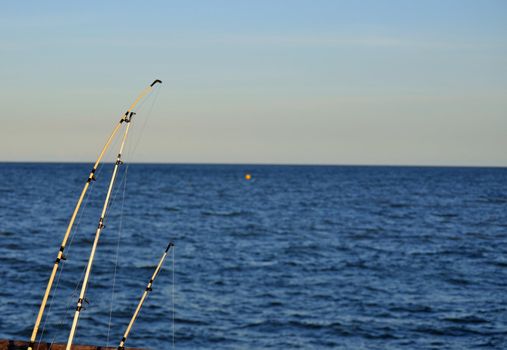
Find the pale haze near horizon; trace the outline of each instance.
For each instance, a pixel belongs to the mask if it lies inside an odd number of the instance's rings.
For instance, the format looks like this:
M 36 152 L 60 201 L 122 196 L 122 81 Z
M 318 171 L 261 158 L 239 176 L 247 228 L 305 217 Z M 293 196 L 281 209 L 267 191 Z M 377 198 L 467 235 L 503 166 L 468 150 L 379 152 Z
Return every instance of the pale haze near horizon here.
M 209 1 L 175 2 L 169 1 L 123 2 L 9 2 L 2 5 L 0 35 L 2 111 L 0 115 L 0 161 L 93 161 L 114 125 L 139 92 L 155 78 L 165 81 L 144 104 L 136 117 L 129 161 L 143 162 L 213 163 L 342 164 L 441 165 L 507 166 L 507 1 L 449 1 Z

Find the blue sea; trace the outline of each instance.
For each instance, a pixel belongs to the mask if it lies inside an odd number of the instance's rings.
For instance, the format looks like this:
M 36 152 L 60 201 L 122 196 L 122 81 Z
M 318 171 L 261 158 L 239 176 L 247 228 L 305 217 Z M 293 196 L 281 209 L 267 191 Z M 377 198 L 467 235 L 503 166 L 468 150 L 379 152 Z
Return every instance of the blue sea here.
M 117 346 L 137 303 L 159 259 L 170 240 L 175 243 L 127 341 L 127 346 L 156 349 L 272 349 L 507 349 L 507 168 L 480 168 L 217 165 L 166 165 L 124 164 L 118 177 L 113 199 L 99 244 L 87 295 L 89 302 L 81 316 L 75 343 Z M 2 163 L 0 169 L 0 338 L 27 340 L 68 220 L 92 165 L 85 164 Z M 99 170 L 65 252 L 67 256 L 39 336 L 46 342 L 66 342 L 76 304 L 78 288 L 92 244 L 112 165 L 108 164 Z M 247 173 L 253 175 L 250 181 L 244 180 Z

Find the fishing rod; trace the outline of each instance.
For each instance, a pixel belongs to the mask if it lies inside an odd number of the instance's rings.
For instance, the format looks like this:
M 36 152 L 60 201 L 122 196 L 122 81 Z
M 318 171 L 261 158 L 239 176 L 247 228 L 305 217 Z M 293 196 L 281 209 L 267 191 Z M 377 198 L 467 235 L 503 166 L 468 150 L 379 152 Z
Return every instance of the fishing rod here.
M 94 240 L 83 281 L 82 284 L 80 293 L 70 332 L 67 343 L 66 350 L 71 350 L 72 345 L 81 311 L 83 308 L 83 303 L 87 301 L 85 297 L 89 278 L 101 232 L 104 227 L 104 222 L 109 204 L 111 195 L 117 175 L 119 165 L 123 164 L 121 158 L 131 123 L 132 117 L 136 114 L 129 109 L 124 118 L 126 125 L 125 131 L 121 143 L 120 147 L 110 180 L 108 190 L 106 195 L 96 231 Z M 136 104 L 148 91 L 149 92 L 156 83 L 161 83 L 161 80 L 155 80 L 151 85 L 144 90 L 144 95 L 143 94 L 136 100 Z
M 69 222 L 66 230 L 49 278 L 47 286 L 38 312 L 27 350 L 32 350 L 35 343 L 36 338 L 49 296 L 51 292 L 55 277 L 61 260 L 66 260 L 64 253 L 65 248 L 76 218 L 91 182 L 96 180 L 95 173 L 102 160 L 102 159 L 122 124 L 129 121 L 132 111 L 142 98 L 146 96 L 153 88 L 156 83 L 163 83 L 157 79 L 151 85 L 144 89 L 128 109 L 113 130 L 102 149 L 92 168 L 80 195 Z
M 124 132 L 119 151 L 113 171 L 106 196 L 101 213 L 96 231 L 94 240 L 87 266 L 75 312 L 71 329 L 66 348 L 67 350 L 71 350 L 72 344 L 80 314 L 83 307 L 83 302 L 85 302 L 85 296 L 88 282 L 95 255 L 96 250 L 102 229 L 104 228 L 104 221 L 110 201 L 110 197 L 114 186 L 119 165 L 123 163 L 121 160 L 121 156 L 129 131 L 131 119 L 135 112 L 130 112 L 127 120 L 126 121 L 127 125 Z
M 170 242 L 167 247 L 158 264 L 143 294 L 133 315 L 121 340 L 117 350 L 125 350 L 124 346 L 132 327 L 138 316 L 142 306 L 144 302 L 148 295 L 148 293 L 152 291 L 152 286 L 155 279 L 159 273 L 163 263 L 171 247 L 173 247 L 175 243 Z

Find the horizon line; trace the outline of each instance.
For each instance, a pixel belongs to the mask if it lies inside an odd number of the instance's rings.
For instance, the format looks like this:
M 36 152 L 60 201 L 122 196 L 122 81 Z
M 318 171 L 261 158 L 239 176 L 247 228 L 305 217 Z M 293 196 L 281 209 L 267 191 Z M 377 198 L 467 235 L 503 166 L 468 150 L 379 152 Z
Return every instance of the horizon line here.
M 507 165 L 467 165 L 463 164 L 453 165 L 429 164 L 386 164 L 337 163 L 270 163 L 254 162 L 250 163 L 228 162 L 141 162 L 133 161 L 126 164 L 133 165 L 197 165 L 220 166 L 280 166 L 319 167 L 401 167 L 424 168 L 498 168 L 502 169 L 507 168 Z M 89 164 L 93 164 L 93 161 L 12 161 L 8 161 L 0 160 L 0 164 Z M 114 164 L 114 162 L 103 162 L 103 164 Z

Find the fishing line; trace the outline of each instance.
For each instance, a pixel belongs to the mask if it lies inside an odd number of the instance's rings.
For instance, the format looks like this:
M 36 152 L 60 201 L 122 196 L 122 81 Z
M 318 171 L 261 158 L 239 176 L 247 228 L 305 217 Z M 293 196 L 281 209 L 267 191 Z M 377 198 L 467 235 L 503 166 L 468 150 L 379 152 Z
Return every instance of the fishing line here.
M 135 153 L 140 142 L 144 134 L 145 129 L 150 118 L 152 114 L 153 108 L 157 100 L 159 95 L 160 89 L 157 89 L 154 94 L 154 97 L 152 98 L 152 102 L 150 106 L 146 115 L 146 118 L 144 118 L 144 122 L 142 126 L 136 141 L 133 144 L 133 148 L 131 152 L 131 156 Z
M 107 334 L 106 347 L 109 347 L 110 332 L 112 320 L 112 316 L 114 300 L 115 296 L 115 285 L 116 281 L 117 269 L 119 257 L 119 252 L 121 240 L 122 231 L 123 223 L 123 217 L 125 198 L 128 170 L 129 165 L 127 165 L 124 172 L 123 189 L 122 201 L 120 213 L 120 223 L 118 233 L 118 239 L 117 243 L 116 256 L 114 268 L 111 299 L 109 318 L 108 330 Z
M 67 305 L 65 309 L 65 315 L 63 316 L 62 317 L 60 322 L 58 326 L 56 327 L 60 328 L 64 324 L 64 320 L 68 318 L 70 310 L 71 311 L 72 311 L 71 307 L 75 298 L 78 287 L 79 289 L 80 284 L 85 272 L 86 266 L 84 266 L 81 273 L 80 277 L 74 288 L 74 289 L 69 297 L 67 302 L 64 304 Z
M 119 253 L 121 244 L 122 228 L 124 224 L 124 217 L 123 215 L 125 203 L 125 197 L 128 171 L 130 163 L 128 163 L 125 169 L 124 176 L 122 183 L 123 186 L 119 186 L 119 188 L 123 188 L 121 209 L 120 210 L 120 223 L 116 251 L 116 255 L 114 267 L 113 278 L 110 307 L 109 315 L 108 328 L 106 340 L 106 347 L 109 346 L 111 330 L 112 320 L 113 307 L 115 299 L 115 289 L 118 263 L 119 259 Z M 125 159 L 132 159 L 138 144 L 140 140 L 139 136 L 136 142 L 134 147 L 132 142 L 128 144 L 125 154 Z M 151 114 L 153 108 L 154 102 L 152 102 L 147 115 L 143 124 L 141 131 L 141 136 L 147 124 L 147 120 Z M 146 100 L 143 100 L 139 107 L 138 111 L 142 110 Z M 115 193 L 113 198 L 116 198 L 117 193 Z M 158 97 L 158 90 L 156 95 Z
M 129 155 L 132 160 L 136 152 L 141 140 L 144 135 L 145 130 L 149 120 L 152 114 L 154 106 L 157 101 L 159 94 L 159 89 L 157 89 L 152 100 L 140 131 L 139 130 L 139 135 L 136 139 L 134 143 L 130 144 L 129 151 Z M 173 262 L 172 260 L 173 266 L 172 277 L 173 281 L 172 290 L 172 303 L 173 309 L 172 316 L 173 320 L 172 335 L 172 341 L 173 349 L 175 349 L 175 273 L 174 269 L 175 265 L 175 246 L 173 246 Z
M 136 109 L 136 111 L 139 115 L 143 110 L 144 106 L 146 105 L 147 101 L 151 99 L 152 94 L 151 92 L 148 96 L 139 103 L 139 108 Z M 126 146 L 126 154 L 132 154 L 132 150 L 133 148 L 134 142 L 131 142 Z M 133 130 L 130 137 L 132 141 L 135 141 L 133 140 L 137 139 L 135 135 L 139 133 L 138 132 Z M 134 118 L 136 119 L 140 118 L 138 117 Z

